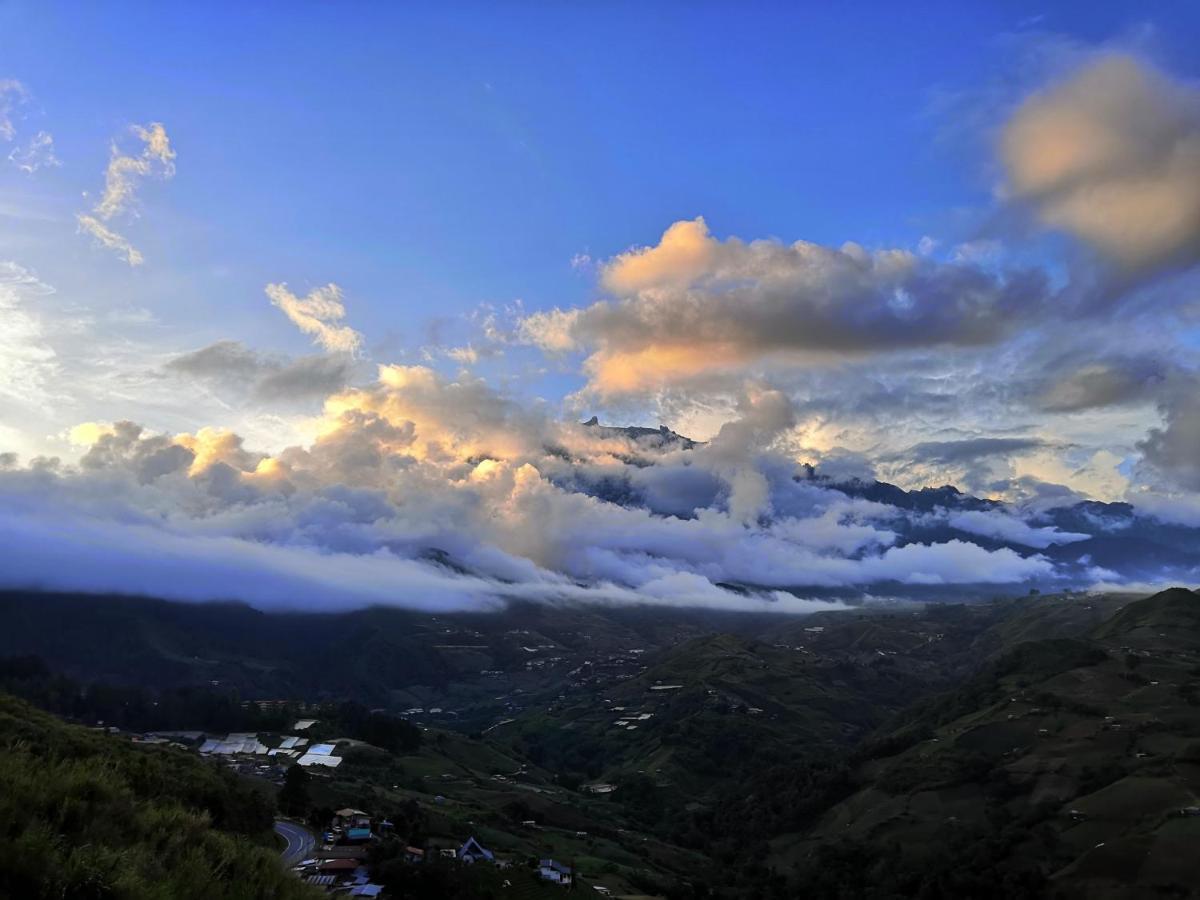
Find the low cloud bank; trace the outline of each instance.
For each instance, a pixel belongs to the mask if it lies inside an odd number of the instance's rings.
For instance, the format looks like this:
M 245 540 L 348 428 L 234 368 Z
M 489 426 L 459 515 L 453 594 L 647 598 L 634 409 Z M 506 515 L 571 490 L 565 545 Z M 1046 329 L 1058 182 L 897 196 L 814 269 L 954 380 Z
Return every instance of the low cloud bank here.
M 704 445 L 616 428 L 597 428 L 551 419 L 542 408 L 521 405 L 476 379 L 447 380 L 422 367 L 383 366 L 375 383 L 329 397 L 312 443 L 271 455 L 249 448 L 236 433 L 214 429 L 174 435 L 153 434 L 133 423 L 88 423 L 73 433 L 88 449 L 75 467 L 44 460 L 0 470 L 0 535 L 10 555 L 0 579 L 8 586 L 142 593 L 189 600 L 237 598 L 268 608 L 334 608 L 384 603 L 423 609 L 488 609 L 511 599 L 669 605 L 802 612 L 828 607 L 805 596 L 879 586 L 1069 584 L 1078 574 L 1068 562 L 1039 553 L 1090 539 L 1092 533 L 1026 522 L 1008 507 L 921 510 L 855 496 L 846 486 L 813 478 L 779 443 L 795 420 L 788 400 L 773 390 L 747 393 L 737 418 Z

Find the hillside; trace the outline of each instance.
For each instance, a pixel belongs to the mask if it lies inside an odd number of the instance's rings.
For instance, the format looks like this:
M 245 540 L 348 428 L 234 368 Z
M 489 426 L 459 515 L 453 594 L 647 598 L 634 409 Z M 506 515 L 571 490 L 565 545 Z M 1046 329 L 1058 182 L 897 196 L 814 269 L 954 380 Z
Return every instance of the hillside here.
M 915 706 L 865 748 L 851 776 L 854 791 L 824 812 L 812 828 L 772 841 L 772 860 L 818 896 L 834 896 L 849 883 L 859 884 L 865 897 L 934 890 L 976 896 L 1043 896 L 1085 897 L 1188 896 L 1200 875 L 1200 859 L 1186 850 L 1200 838 L 1200 816 L 1188 813 L 1200 803 L 1200 656 L 1197 652 L 1199 597 L 1188 591 L 1174 590 L 1128 605 L 1083 640 L 1059 638 L 1024 643 L 1005 653 L 958 690 Z M 1141 639 L 1150 627 L 1156 629 L 1152 649 Z
M 0 770 L 0 896 L 18 898 L 95 898 L 228 900 L 296 900 L 316 896 L 283 870 L 270 838 L 273 804 L 258 792 L 239 785 L 234 778 L 177 749 L 139 748 L 115 737 L 64 723 L 0 693 L 0 748 L 5 758 Z

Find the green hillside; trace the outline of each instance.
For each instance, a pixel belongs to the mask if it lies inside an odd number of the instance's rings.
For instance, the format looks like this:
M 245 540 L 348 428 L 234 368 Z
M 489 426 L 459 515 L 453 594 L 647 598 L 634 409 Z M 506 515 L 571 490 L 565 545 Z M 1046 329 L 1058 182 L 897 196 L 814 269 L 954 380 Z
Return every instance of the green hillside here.
M 772 840 L 772 864 L 805 886 L 809 896 L 840 896 L 848 884 L 857 884 L 862 896 L 927 893 L 1001 897 L 1054 895 L 1069 897 L 1190 896 L 1200 876 L 1200 858 L 1185 849 L 1200 839 L 1200 817 L 1188 812 L 1200 802 L 1200 661 L 1196 595 L 1175 589 L 1130 605 L 1094 630 L 1094 639 L 1055 639 L 1022 643 L 990 664 L 961 688 L 915 706 L 866 746 L 851 776 L 854 792 L 826 810 L 813 827 Z M 1148 629 L 1154 629 L 1153 649 L 1131 648 Z
M 110 898 L 124 900 L 296 900 L 316 896 L 283 870 L 271 840 L 272 803 L 258 792 L 239 785 L 234 778 L 179 750 L 135 747 L 124 740 L 64 723 L 5 694 L 0 694 L 0 887 L 0 896 L 16 898 Z

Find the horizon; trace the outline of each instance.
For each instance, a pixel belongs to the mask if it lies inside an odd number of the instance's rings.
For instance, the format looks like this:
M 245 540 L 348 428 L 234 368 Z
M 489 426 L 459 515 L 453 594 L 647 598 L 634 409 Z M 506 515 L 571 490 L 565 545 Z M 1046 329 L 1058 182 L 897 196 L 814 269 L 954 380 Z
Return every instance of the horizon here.
M 314 5 L 227 10 L 159 9 L 128 27 L 138 3 L 114 10 L 17 2 L 0 7 L 0 28 L 19 37 L 0 70 L 0 523 L 8 557 L 0 587 L 243 601 L 258 608 L 484 610 L 517 600 L 807 613 L 839 597 L 1078 589 L 1145 590 L 1200 577 L 1200 124 L 1200 11 L 1180 4 L 1133 16 L 1119 5 L 939 5 L 926 11 L 697 7 L 465 7 L 459 16 L 408 7 L 344 16 Z M 962 493 L 948 499 L 915 493 L 945 485 Z

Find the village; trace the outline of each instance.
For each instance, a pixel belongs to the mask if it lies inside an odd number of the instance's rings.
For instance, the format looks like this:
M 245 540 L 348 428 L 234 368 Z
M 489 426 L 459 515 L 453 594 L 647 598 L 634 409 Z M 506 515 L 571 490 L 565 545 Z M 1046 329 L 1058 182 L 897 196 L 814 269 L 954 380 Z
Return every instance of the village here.
M 316 811 L 303 818 L 280 816 L 274 830 L 286 843 L 281 854 L 283 863 L 304 882 L 333 896 L 389 897 L 384 884 L 371 878 L 372 863 L 384 859 L 400 860 L 407 867 L 446 867 L 481 866 L 503 874 L 499 884 L 569 888 L 586 886 L 570 858 L 559 858 L 548 846 L 539 854 L 495 851 L 476 836 L 465 832 L 460 837 L 403 835 L 388 818 L 348 805 L 317 822 Z M 350 752 L 375 749 L 361 741 L 345 738 L 312 739 L 305 733 L 328 733 L 317 718 L 301 718 L 291 722 L 290 733 L 241 732 L 213 735 L 198 731 L 164 731 L 130 735 L 134 743 L 171 745 L 219 762 L 236 775 L 268 783 L 281 790 L 281 803 L 293 770 L 302 770 L 305 783 L 330 785 Z M 447 772 L 437 776 L 426 774 L 420 777 L 439 793 L 425 795 L 423 802 L 434 808 L 450 807 L 454 802 L 443 794 L 465 779 Z M 517 784 L 526 771 L 521 765 L 507 774 L 492 774 L 488 780 L 538 791 L 537 786 Z M 554 832 L 531 818 L 520 822 L 522 832 L 531 835 Z M 597 784 L 582 787 L 583 793 L 595 795 L 613 792 L 615 785 Z M 586 885 L 597 896 L 611 896 L 613 888 L 588 879 Z M 645 721 L 652 715 L 630 713 L 629 722 Z M 586 836 L 586 831 L 573 831 L 576 840 Z
M 374 818 L 360 809 L 345 808 L 336 811 L 318 840 L 291 868 L 301 880 L 332 895 L 356 897 L 388 897 L 384 886 L 371 880 L 368 870 L 368 857 L 381 841 L 399 841 L 391 822 Z M 404 864 L 412 866 L 469 866 L 490 867 L 509 875 L 500 882 L 505 886 L 513 886 L 515 877 L 534 878 L 543 884 L 571 888 L 576 882 L 574 866 L 549 857 L 520 859 L 500 855 L 487 848 L 472 835 L 460 843 L 443 840 L 425 840 L 418 846 L 405 842 L 399 852 Z M 592 884 L 596 896 L 609 896 L 612 890 L 602 885 Z

